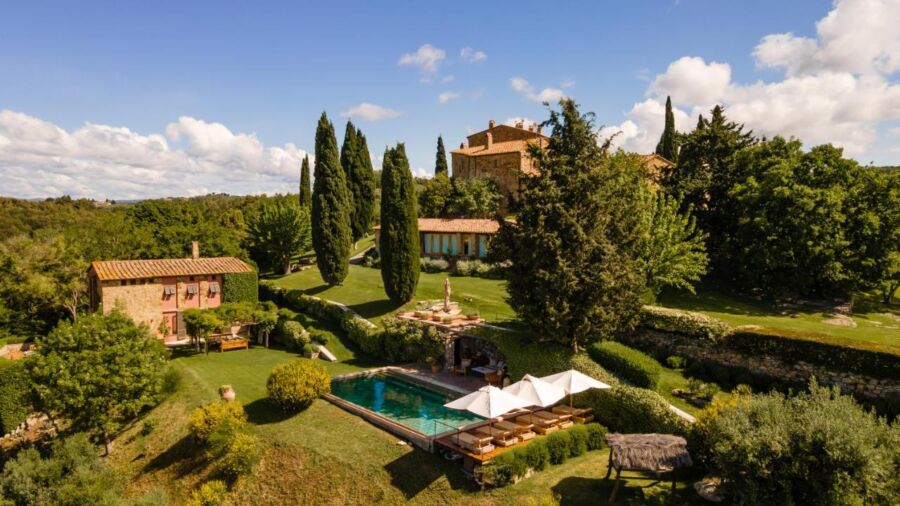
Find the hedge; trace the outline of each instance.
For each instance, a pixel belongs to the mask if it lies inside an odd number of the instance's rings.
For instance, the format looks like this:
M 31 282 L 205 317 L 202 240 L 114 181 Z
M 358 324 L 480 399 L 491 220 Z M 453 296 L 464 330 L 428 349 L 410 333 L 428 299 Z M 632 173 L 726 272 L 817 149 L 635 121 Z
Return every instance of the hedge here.
M 484 468 L 484 479 L 495 486 L 505 486 L 522 478 L 531 470 L 540 471 L 551 465 L 557 465 L 572 457 L 578 456 L 587 452 L 604 448 L 606 428 L 596 422 L 585 425 L 578 425 L 566 430 L 552 433 L 546 437 L 539 438 L 524 446 L 519 446 L 494 458 Z
M 726 323 L 701 313 L 679 310 L 657 306 L 646 305 L 641 308 L 641 325 L 647 328 L 663 331 L 676 333 L 698 338 L 707 339 L 715 342 L 719 340 L 729 332 L 730 328 Z
M 30 384 L 22 361 L 9 361 L 5 359 L 0 359 L 0 435 L 7 434 L 25 421 L 28 415 L 33 411 L 30 399 Z
M 231 273 L 223 274 L 222 295 L 223 302 L 244 302 L 257 303 L 259 300 L 259 292 L 258 275 L 254 270 L 253 272 Z
M 666 433 L 687 436 L 690 431 L 691 423 L 671 410 L 669 403 L 655 391 L 619 384 L 610 389 L 590 390 L 575 396 L 575 406 L 592 408 L 596 418 L 613 431 L 625 433 Z
M 286 412 L 295 412 L 306 408 L 316 399 L 330 392 L 331 380 L 329 373 L 323 366 L 313 361 L 298 359 L 275 366 L 269 376 L 266 385 L 269 398 Z
M 658 386 L 662 370 L 661 365 L 651 357 L 637 350 L 613 341 L 604 341 L 596 343 L 588 348 L 588 353 L 598 364 L 612 372 L 619 375 L 634 385 L 644 388 L 654 389 Z

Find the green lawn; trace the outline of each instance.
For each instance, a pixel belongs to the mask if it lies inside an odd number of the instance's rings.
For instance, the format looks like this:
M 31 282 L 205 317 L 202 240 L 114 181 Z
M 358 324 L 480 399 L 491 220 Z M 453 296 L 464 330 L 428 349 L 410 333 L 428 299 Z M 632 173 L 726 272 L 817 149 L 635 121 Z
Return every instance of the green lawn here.
M 900 346 L 900 309 L 895 305 L 891 309 L 878 304 L 857 304 L 853 316 L 857 328 L 822 323 L 829 318 L 820 311 L 804 310 L 797 311 L 794 316 L 783 314 L 784 310 L 769 302 L 741 298 L 729 295 L 717 290 L 706 288 L 699 288 L 696 295 L 683 292 L 663 294 L 658 304 L 668 307 L 701 312 L 724 321 L 732 326 L 749 325 L 757 325 L 813 334 L 822 334 L 837 337 Z
M 605 504 L 612 484 L 601 480 L 606 471 L 607 452 L 597 451 L 539 473 L 518 484 L 504 489 L 481 491 L 461 473 L 459 465 L 399 443 L 395 437 L 322 400 L 297 415 L 285 415 L 266 400 L 265 381 L 272 366 L 297 357 L 285 351 L 255 347 L 249 350 L 179 356 L 170 362 L 182 379 L 179 391 L 143 418 L 157 421 L 157 426 L 148 436 L 139 433 L 144 421 L 138 421 L 115 441 L 112 462 L 130 475 L 129 495 L 138 495 L 153 489 L 165 490 L 173 504 L 180 504 L 194 488 L 210 477 L 210 469 L 205 465 L 202 454 L 186 436 L 187 416 L 194 407 L 217 398 L 218 385 L 231 384 L 250 415 L 250 430 L 260 437 L 266 451 L 254 475 L 240 478 L 231 492 L 231 504 L 428 504 L 533 504 L 555 494 L 564 505 Z M 669 495 L 667 485 L 629 480 L 616 504 L 662 503 Z M 360 369 L 359 358 L 350 348 L 344 348 L 345 361 L 327 366 L 333 374 Z M 672 504 L 691 504 L 696 498 L 684 483 L 672 499 Z

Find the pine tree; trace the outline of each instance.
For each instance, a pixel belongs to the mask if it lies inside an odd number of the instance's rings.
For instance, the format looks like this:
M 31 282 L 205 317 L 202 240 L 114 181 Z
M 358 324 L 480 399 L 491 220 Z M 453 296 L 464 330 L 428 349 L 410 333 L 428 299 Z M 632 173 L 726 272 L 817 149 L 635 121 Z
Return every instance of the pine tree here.
M 299 194 L 299 200 L 301 207 L 309 207 L 312 201 L 309 159 L 308 154 L 304 158 L 301 167 L 300 185 Z
M 379 248 L 381 255 L 381 274 L 386 294 L 393 301 L 400 304 L 410 301 L 415 294 L 419 276 L 419 259 L 420 253 L 415 186 L 405 151 L 405 146 L 401 143 L 395 148 L 385 150 L 382 170 L 381 229 L 379 240 Z
M 332 286 L 340 284 L 348 274 L 351 249 L 350 208 L 350 200 L 345 174 L 340 164 L 336 139 L 333 127 L 324 111 L 317 125 L 315 148 L 314 187 L 312 202 L 313 245 L 320 274 L 325 282 Z
M 354 241 L 358 241 L 369 233 L 373 223 L 375 204 L 375 178 L 366 138 L 361 130 L 356 130 L 356 141 L 355 158 L 352 171 L 349 175 L 348 183 L 353 204 L 351 219 L 352 236 Z
M 677 161 L 678 149 L 678 134 L 675 128 L 674 114 L 673 114 L 671 98 L 667 97 L 665 108 L 665 126 L 659 142 L 656 147 L 655 153 L 671 161 Z
M 437 143 L 436 161 L 435 170 L 435 175 L 436 177 L 440 175 L 449 176 L 448 166 L 446 156 L 444 144 L 441 136 L 439 136 Z

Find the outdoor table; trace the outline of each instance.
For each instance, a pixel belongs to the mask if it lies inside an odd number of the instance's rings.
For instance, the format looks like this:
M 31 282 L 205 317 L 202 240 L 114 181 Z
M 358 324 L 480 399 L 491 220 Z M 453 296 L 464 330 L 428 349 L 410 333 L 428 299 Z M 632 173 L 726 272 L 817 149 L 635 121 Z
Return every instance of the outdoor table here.
M 480 373 L 484 376 L 486 381 L 488 381 L 487 377 L 491 374 L 497 373 L 499 369 L 495 367 L 485 366 L 477 366 L 470 369 L 475 372 Z

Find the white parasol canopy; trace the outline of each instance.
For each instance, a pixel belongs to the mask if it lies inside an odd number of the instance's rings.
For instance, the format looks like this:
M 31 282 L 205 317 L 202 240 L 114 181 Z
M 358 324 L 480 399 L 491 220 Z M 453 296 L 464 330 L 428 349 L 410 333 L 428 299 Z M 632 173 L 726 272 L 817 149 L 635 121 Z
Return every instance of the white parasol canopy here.
M 529 405 L 545 407 L 550 406 L 566 396 L 567 392 L 564 388 L 547 382 L 537 377 L 526 374 L 520 381 L 512 384 L 504 388 L 503 391 L 510 393 L 529 402 Z
M 476 391 L 444 405 L 444 407 L 451 409 L 465 410 L 486 418 L 495 418 L 514 410 L 526 407 L 530 405 L 529 401 L 516 396 L 510 393 L 493 386 L 485 386 Z
M 572 406 L 573 400 L 572 395 L 590 389 L 608 389 L 612 387 L 574 369 L 541 378 L 544 381 L 563 388 L 569 396 L 570 406 Z

